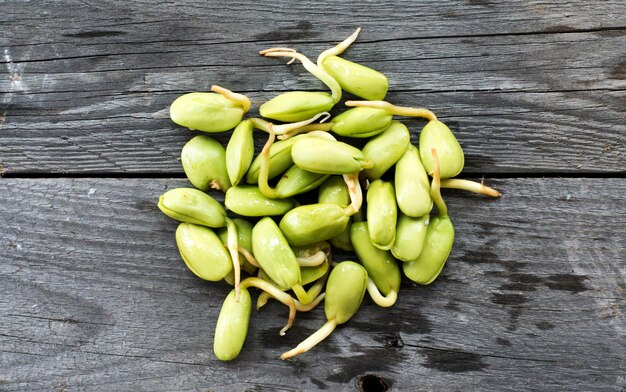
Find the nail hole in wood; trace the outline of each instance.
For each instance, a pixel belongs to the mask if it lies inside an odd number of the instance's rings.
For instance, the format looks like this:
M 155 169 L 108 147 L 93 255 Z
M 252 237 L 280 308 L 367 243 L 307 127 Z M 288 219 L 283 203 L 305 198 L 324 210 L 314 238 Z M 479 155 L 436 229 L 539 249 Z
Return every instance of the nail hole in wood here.
M 360 392 L 384 392 L 388 391 L 389 387 L 386 381 L 381 377 L 371 374 L 366 374 L 359 379 L 358 384 L 358 388 Z

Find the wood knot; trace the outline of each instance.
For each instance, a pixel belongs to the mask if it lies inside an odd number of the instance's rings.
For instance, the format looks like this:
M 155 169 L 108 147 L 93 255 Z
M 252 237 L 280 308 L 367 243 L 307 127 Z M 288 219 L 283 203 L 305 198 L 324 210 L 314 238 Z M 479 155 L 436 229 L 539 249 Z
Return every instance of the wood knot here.
M 387 381 L 383 378 L 379 376 L 372 374 L 368 374 L 361 376 L 357 383 L 358 390 L 361 392 L 385 392 L 389 390 L 389 385 Z

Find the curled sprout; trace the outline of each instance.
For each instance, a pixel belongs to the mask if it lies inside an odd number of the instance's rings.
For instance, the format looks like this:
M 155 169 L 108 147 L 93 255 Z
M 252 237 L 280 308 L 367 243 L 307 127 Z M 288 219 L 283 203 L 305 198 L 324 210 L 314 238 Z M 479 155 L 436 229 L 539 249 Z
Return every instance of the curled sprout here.
M 303 287 L 302 284 L 296 284 L 291 287 L 291 288 L 300 302 L 302 302 L 302 304 L 306 305 L 310 304 L 313 300 L 314 298 L 311 297 Z
M 251 101 L 247 97 L 243 95 L 224 88 L 217 85 L 211 85 L 211 91 L 215 92 L 221 95 L 230 100 L 237 102 L 243 107 L 244 113 L 248 112 L 251 106 Z
M 345 174 L 342 176 L 348 188 L 351 202 L 351 204 L 345 208 L 346 215 L 351 216 L 360 211 L 363 201 L 363 197 L 361 187 L 359 180 L 358 172 Z M 309 135 L 324 138 L 328 140 L 336 141 L 337 139 L 330 134 L 324 131 L 316 131 L 318 130 L 309 132 Z M 363 167 L 367 168 L 368 165 L 364 164 Z
M 333 332 L 337 325 L 336 319 L 331 319 L 326 322 L 322 327 L 299 344 L 295 348 L 284 353 L 280 357 L 280 359 L 284 360 L 303 353 L 309 350 L 329 336 Z
M 313 254 L 305 257 L 295 257 L 300 267 L 314 267 L 320 265 L 326 261 L 328 257 L 327 253 L 321 250 Z M 255 267 L 260 268 L 260 266 L 257 261 L 253 254 L 252 254 L 247 250 L 245 248 L 239 247 L 238 250 L 244 257 L 249 263 Z
M 396 303 L 398 295 L 397 291 L 390 291 L 387 296 L 383 296 L 380 292 L 376 285 L 371 278 L 368 278 L 367 290 L 370 296 L 374 302 L 378 305 L 382 307 L 390 307 Z
M 301 133 L 309 133 L 314 131 L 327 132 L 332 130 L 333 124 L 332 122 L 326 123 L 322 120 L 320 123 L 310 124 L 304 126 L 300 128 L 294 130 L 288 133 L 283 134 L 278 136 L 278 139 L 283 140 L 287 139 Z
M 270 150 L 276 138 L 275 128 L 280 126 L 275 126 L 273 123 L 267 122 L 264 124 L 265 130 L 268 134 L 268 139 L 260 153 L 261 161 L 258 180 L 259 189 L 264 196 L 270 198 L 275 199 L 279 197 L 279 195 L 276 189 L 271 187 L 268 182 L 269 180 L 270 165 L 271 161 Z M 311 132 L 311 134 L 332 140 L 336 140 L 335 138 L 325 132 L 315 133 Z M 314 121 L 318 118 L 325 115 L 330 115 L 325 112 L 317 115 L 311 119 L 305 121 Z M 284 125 L 290 125 L 289 123 Z
M 313 301 L 314 302 L 322 295 L 326 294 L 322 292 L 328 278 L 330 272 L 330 268 L 329 268 L 324 275 L 313 284 L 312 284 L 307 293 L 309 296 L 315 298 Z
M 287 57 L 299 60 L 307 70 L 325 84 L 330 89 L 333 100 L 336 104 L 341 99 L 342 93 L 341 87 L 337 81 L 325 71 L 312 62 L 304 55 L 296 51 L 268 50 L 270 49 L 259 52 L 264 56 L 269 57 Z
M 437 120 L 436 115 L 430 110 L 423 108 L 417 108 L 397 106 L 385 101 L 346 101 L 345 104 L 350 107 L 365 107 L 381 109 L 385 110 L 395 115 L 410 117 L 418 117 L 425 118 L 431 121 Z
M 308 298 L 315 298 L 308 304 L 304 304 L 297 300 L 296 301 L 296 309 L 302 312 L 312 310 L 324 297 L 326 293 L 322 293 L 327 279 L 330 272 L 330 268 L 328 268 L 322 277 L 321 277 L 311 285 L 307 293 Z M 321 250 L 305 258 L 299 257 L 297 259 L 300 266 L 317 266 L 324 262 L 331 261 L 330 254 L 330 248 L 327 251 Z M 263 292 L 258 297 L 256 306 L 257 310 L 264 306 L 271 297 L 270 293 Z M 317 264 L 310 264 L 306 265 L 303 261 L 305 259 L 309 259 L 312 258 L 321 259 L 322 261 Z
M 270 123 L 276 135 L 280 135 L 278 138 L 282 140 L 293 136 L 297 134 L 299 129 L 301 129 L 318 120 L 323 123 L 329 119 L 331 115 L 327 112 L 322 112 L 317 114 L 309 119 L 298 122 L 276 125 L 265 120 L 264 119 L 256 118 L 251 119 L 255 127 L 256 128 L 269 133 Z M 311 126 L 315 126 L 319 124 L 314 124 Z
M 330 56 L 336 56 L 342 54 L 357 38 L 362 28 L 358 27 L 354 33 L 343 41 L 335 46 L 326 50 L 319 55 L 317 61 L 317 67 L 323 67 L 323 63 L 326 58 Z
M 272 123 L 268 123 L 267 131 L 269 135 L 268 139 L 263 148 L 260 154 L 261 158 L 261 162 L 258 181 L 259 189 L 264 196 L 273 199 L 278 198 L 278 193 L 275 188 L 270 187 L 268 181 L 271 157 L 270 156 L 270 149 L 273 144 L 275 140 L 276 136 L 274 132 Z
M 260 267 L 256 259 L 247 249 L 240 247 L 238 249 L 239 253 L 241 253 L 248 262 L 255 267 L 260 268 Z
M 358 172 L 354 172 L 356 173 L 344 174 L 343 177 L 345 182 L 348 187 L 351 203 L 346 209 L 346 214 L 351 216 L 355 214 L 360 211 L 363 201 L 363 197 L 361 187 L 359 180 Z
M 310 267 L 319 266 L 327 260 L 327 254 L 322 249 L 313 254 L 305 257 L 296 257 L 297 260 L 300 267 Z
M 329 112 L 322 112 L 310 119 L 295 123 L 287 124 L 282 124 L 274 127 L 274 129 L 278 128 L 277 137 L 280 140 L 285 140 L 298 134 L 314 130 L 327 131 L 332 128 L 332 123 L 324 123 L 331 117 Z M 312 123 L 320 118 L 319 123 L 314 124 Z
M 270 283 L 262 279 L 254 277 L 250 277 L 241 282 L 241 287 L 247 288 L 250 287 L 255 287 L 260 289 L 267 293 L 280 302 L 289 307 L 289 316 L 287 324 L 279 331 L 280 336 L 284 336 L 286 331 L 291 328 L 295 319 L 296 311 L 296 301 L 291 296 L 277 288 Z
M 296 301 L 296 307 L 297 311 L 302 312 L 306 312 L 310 311 L 316 307 L 325 297 L 325 293 L 321 293 L 315 297 L 313 301 L 306 305 L 303 304 L 298 301 Z
M 480 183 L 468 180 L 460 179 L 446 179 L 441 181 L 441 188 L 456 189 L 465 190 L 479 194 L 495 197 L 500 197 L 502 193 L 497 190 L 486 186 L 482 180 Z
M 296 306 L 296 310 L 299 312 L 307 312 L 313 310 L 325 297 L 325 293 L 319 293 L 309 304 L 305 305 L 299 301 L 294 299 Z M 269 299 L 274 297 L 272 295 L 266 292 L 262 292 L 259 296 L 257 300 L 256 309 L 259 310 L 266 305 Z
M 297 52 L 297 51 L 291 48 L 285 47 L 273 47 L 260 51 L 259 54 L 264 55 L 266 53 L 279 51 L 284 52 Z M 289 65 L 296 61 L 294 57 L 287 62 L 287 65 Z

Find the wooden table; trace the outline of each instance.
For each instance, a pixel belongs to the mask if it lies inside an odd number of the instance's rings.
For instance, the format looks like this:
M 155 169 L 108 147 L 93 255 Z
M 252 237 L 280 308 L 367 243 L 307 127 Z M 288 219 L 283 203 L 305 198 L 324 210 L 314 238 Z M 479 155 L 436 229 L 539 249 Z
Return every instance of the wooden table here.
M 6 1 L 0 2 L 0 270 L 0 391 L 144 390 L 148 391 L 481 390 L 624 390 L 626 386 L 625 302 L 626 260 L 626 4 L 622 1 L 492 1 L 354 2 L 222 1 Z M 436 283 L 423 287 L 404 281 L 396 307 L 382 310 L 366 298 L 359 313 L 314 350 L 290 362 L 277 359 L 325 322 L 322 309 L 298 316 L 295 327 L 284 337 L 277 336 L 287 310 L 275 302 L 253 315 L 248 339 L 240 358 L 227 364 L 216 360 L 212 352 L 213 328 L 228 285 L 201 281 L 186 270 L 179 257 L 173 235 L 177 224 L 155 208 L 158 197 L 164 190 L 187 185 L 179 160 L 180 149 L 193 134 L 168 120 L 167 106 L 183 92 L 202 90 L 215 83 L 249 95 L 255 107 L 284 90 L 319 90 L 324 87 L 300 66 L 258 56 L 259 49 L 287 45 L 312 56 L 349 35 L 359 25 L 364 31 L 345 57 L 383 71 L 391 79 L 388 100 L 401 105 L 426 105 L 454 130 L 466 153 L 465 178 L 481 179 L 504 192 L 497 201 L 462 192 L 445 192 L 458 237 L 447 265 Z M 424 121 L 406 120 L 416 140 Z

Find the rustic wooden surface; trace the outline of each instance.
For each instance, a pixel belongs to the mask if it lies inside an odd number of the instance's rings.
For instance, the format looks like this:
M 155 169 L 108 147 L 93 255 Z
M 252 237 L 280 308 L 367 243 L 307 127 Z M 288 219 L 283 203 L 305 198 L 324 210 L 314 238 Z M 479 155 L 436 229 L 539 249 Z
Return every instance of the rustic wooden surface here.
M 147 390 L 257 391 L 376 390 L 407 390 L 626 390 L 626 214 L 626 6 L 623 1 L 455 1 L 339 3 L 310 2 L 94 1 L 89 0 L 36 2 L 0 1 L 0 250 L 0 391 Z M 176 224 L 156 210 L 157 197 L 166 190 L 186 184 L 178 159 L 181 147 L 193 134 L 169 122 L 166 108 L 177 95 L 217 83 L 249 95 L 256 105 L 284 90 L 323 88 L 299 66 L 257 56 L 258 49 L 285 44 L 312 56 L 362 26 L 364 32 L 345 56 L 384 71 L 391 81 L 389 100 L 400 104 L 428 106 L 451 126 L 466 151 L 465 177 L 485 177 L 505 194 L 497 201 L 458 192 L 447 192 L 451 215 L 457 230 L 457 242 L 440 279 L 426 288 L 404 281 L 397 306 L 382 310 L 367 299 L 361 311 L 319 347 L 291 362 L 277 359 L 324 322 L 322 309 L 298 316 L 295 328 L 282 338 L 277 335 L 287 311 L 274 302 L 254 315 L 242 356 L 232 363 L 217 362 L 212 353 L 212 331 L 227 286 L 200 281 L 185 270 L 172 239 Z M 416 136 L 423 122 L 407 121 Z

